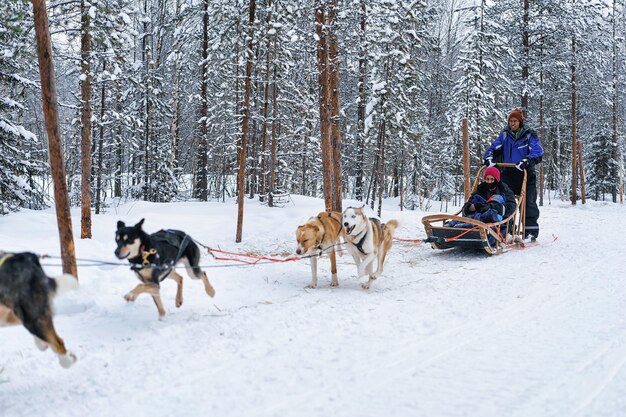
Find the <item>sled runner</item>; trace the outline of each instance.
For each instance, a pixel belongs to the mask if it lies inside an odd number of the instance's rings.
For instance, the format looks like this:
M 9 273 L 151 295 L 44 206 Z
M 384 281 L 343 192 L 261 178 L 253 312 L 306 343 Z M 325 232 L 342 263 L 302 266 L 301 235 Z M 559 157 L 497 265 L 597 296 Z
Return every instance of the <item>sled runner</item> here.
M 486 223 L 470 218 L 461 216 L 462 210 L 454 214 L 439 214 L 424 216 L 422 220 L 427 236 L 424 242 L 430 242 L 433 249 L 446 249 L 458 247 L 481 249 L 492 255 L 502 253 L 507 245 L 523 242 L 524 233 L 525 207 L 527 173 L 525 170 L 520 195 L 516 196 L 517 205 L 515 210 L 506 218 L 499 222 L 491 223 Z M 481 178 L 485 166 L 481 166 L 478 171 L 472 187 L 472 193 L 476 190 Z M 507 163 L 498 163 L 496 166 L 506 168 L 515 166 L 515 164 Z M 457 225 L 452 226 L 446 225 L 450 223 Z

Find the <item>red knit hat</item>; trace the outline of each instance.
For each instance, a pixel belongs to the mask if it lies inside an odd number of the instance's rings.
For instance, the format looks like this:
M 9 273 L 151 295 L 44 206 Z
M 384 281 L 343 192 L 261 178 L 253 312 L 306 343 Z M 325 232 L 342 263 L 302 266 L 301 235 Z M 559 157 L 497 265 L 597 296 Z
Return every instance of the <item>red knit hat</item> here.
M 483 174 L 483 179 L 484 179 L 488 176 L 492 176 L 499 184 L 500 180 L 500 171 L 495 167 L 490 167 L 486 169 L 485 170 Z
M 507 121 L 513 118 L 517 119 L 520 123 L 521 124 L 523 123 L 524 117 L 523 113 L 521 109 L 515 108 L 509 113 Z

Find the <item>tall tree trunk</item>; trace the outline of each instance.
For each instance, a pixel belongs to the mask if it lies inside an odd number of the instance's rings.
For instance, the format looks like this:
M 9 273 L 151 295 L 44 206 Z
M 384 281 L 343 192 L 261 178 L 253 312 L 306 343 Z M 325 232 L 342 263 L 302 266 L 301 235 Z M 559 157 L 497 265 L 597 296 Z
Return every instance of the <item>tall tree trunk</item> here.
M 572 205 L 576 205 L 577 199 L 577 156 L 576 158 L 577 150 L 577 129 L 576 94 L 577 96 L 576 87 L 576 61 L 575 38 L 573 35 L 572 40 L 572 52 L 571 75 L 571 137 L 571 199 Z
M 251 79 L 252 69 L 252 61 L 253 57 L 252 52 L 253 48 L 254 28 L 255 4 L 255 0 L 250 0 L 248 30 L 248 43 L 246 51 L 246 76 L 245 80 L 244 113 L 242 120 L 242 128 L 241 143 L 239 151 L 238 188 L 237 198 L 238 210 L 236 236 L 236 243 L 242 242 L 243 217 L 244 211 L 245 177 L 246 151 L 248 127 L 250 112 Z
M 263 195 L 268 194 L 268 205 L 270 205 L 269 200 L 269 193 L 267 189 L 266 175 L 267 167 L 267 124 L 269 101 L 270 68 L 270 40 L 268 36 L 266 43 L 266 58 L 265 79 L 263 101 L 263 115 L 261 141 L 261 167 L 259 176 L 260 194 L 260 201 L 264 201 Z M 267 24 L 269 25 L 271 18 L 271 13 L 268 11 Z
M 202 50 L 201 54 L 202 58 L 201 69 L 201 106 L 199 128 L 198 148 L 196 193 L 197 198 L 203 201 L 207 201 L 208 197 L 207 168 L 208 162 L 208 146 L 207 129 L 208 107 L 208 65 L 207 61 L 208 57 L 208 33 L 209 17 L 208 12 L 209 4 L 209 0 L 203 0 L 203 31 Z
M 116 167 L 114 185 L 114 197 L 122 197 L 122 184 L 123 162 L 122 135 L 122 123 L 117 123 L 115 143 L 115 163 Z M 115 106 L 117 114 L 122 114 L 120 81 L 114 81 L 116 94 L 115 99 Z
M 320 123 L 322 135 L 322 158 L 325 202 L 326 210 L 342 211 L 341 202 L 341 182 L 340 149 L 341 139 L 338 125 L 339 117 L 339 84 L 338 55 L 333 25 L 337 0 L 331 0 L 328 12 L 322 4 L 316 8 L 316 31 L 319 37 L 317 55 L 319 76 L 320 98 Z
M 106 83 L 103 79 L 101 90 L 100 117 L 99 139 L 97 148 L 98 158 L 98 162 L 96 178 L 96 192 L 95 190 L 96 200 L 95 213 L 99 215 L 100 211 L 101 200 L 103 167 L 103 149 L 104 127 L 105 104 L 106 90 L 105 91 Z M 106 71 L 106 61 L 104 61 L 102 71 Z
M 379 136 L 380 134 L 379 144 L 380 142 L 379 153 L 380 155 L 377 175 L 378 179 L 379 186 L 378 199 L 378 211 L 377 213 L 380 218 L 382 211 L 382 200 L 383 194 L 385 187 L 385 149 L 386 127 L 385 119 L 383 118 L 380 125 L 380 129 Z
M 357 108 L 358 128 L 356 146 L 356 150 L 355 189 L 355 198 L 358 200 L 363 200 L 364 189 L 364 160 L 365 138 L 366 100 L 367 64 L 366 26 L 367 22 L 367 6 L 365 0 L 360 0 L 360 46 L 359 59 L 358 82 L 358 104 Z
M 618 164 L 618 80 L 618 74 L 617 70 L 618 56 L 618 51 L 617 47 L 618 41 L 616 37 L 616 0 L 613 0 L 612 32 L 613 46 L 613 57 L 612 85 L 613 89 L 612 116 L 613 127 L 612 148 L 611 175 L 611 187 L 612 201 L 617 203 L 617 194 L 618 174 L 617 170 Z
M 81 114 L 81 225 L 81 238 L 91 238 L 91 171 L 92 167 L 91 144 L 91 81 L 90 56 L 90 16 L 84 0 L 81 3 L 81 99 L 82 103 Z
M 149 140 L 150 134 L 150 118 L 151 110 L 150 101 L 151 83 L 150 60 L 150 53 L 148 49 L 149 45 L 147 39 L 149 35 L 148 30 L 148 0 L 144 0 L 144 17 L 142 43 L 142 62 L 145 68 L 146 84 L 144 93 L 145 97 L 144 142 L 144 154 L 143 193 L 144 201 L 150 201 L 150 190 L 149 186 L 150 182 L 150 144 Z
M 334 23 L 335 19 L 337 4 L 337 0 L 332 0 L 328 13 L 328 20 L 327 27 L 331 30 L 327 31 L 328 39 L 328 62 L 330 94 L 330 113 L 332 157 L 333 199 L 333 203 L 332 207 L 333 211 L 342 212 L 342 181 L 341 158 L 341 135 L 339 126 L 340 118 L 339 85 L 339 60 L 337 43 L 336 30 Z
M 542 142 L 544 138 L 544 114 L 543 91 L 543 65 L 540 71 L 540 86 L 539 109 L 539 138 Z M 544 165 L 542 162 L 539 167 L 539 206 L 543 206 L 544 190 Z M 543 58 L 543 44 L 542 42 L 541 53 Z
M 318 77 L 320 96 L 320 123 L 321 133 L 322 167 L 325 208 L 328 211 L 332 210 L 333 203 L 332 180 L 332 156 L 331 131 L 329 117 L 329 94 L 328 63 L 327 38 L 326 33 L 328 29 L 326 25 L 325 9 L 323 5 L 319 5 L 316 10 L 316 32 L 318 36 L 317 58 L 319 75 Z
M 527 86 L 529 75 L 529 29 L 528 31 L 529 23 L 529 0 L 523 0 L 522 36 L 523 52 L 522 75 L 522 83 L 521 106 L 525 114 L 528 110 L 528 84 Z
M 179 40 L 175 42 L 175 52 L 174 67 L 172 73 L 172 121 L 171 125 L 172 161 L 172 168 L 176 171 L 178 167 L 179 160 L 180 122 L 180 77 L 179 79 L 181 53 Z M 181 28 L 181 0 L 176 0 L 175 5 L 175 21 L 176 29 Z
M 278 114 L 277 91 L 277 72 L 276 53 L 277 49 L 276 38 L 277 40 L 276 34 L 274 34 L 273 57 L 274 62 L 273 67 L 272 94 L 272 128 L 271 135 L 270 156 L 269 179 L 268 196 L 269 194 L 268 206 L 274 207 L 273 196 L 274 191 L 275 193 L 277 172 L 277 130 L 278 122 L 277 118 Z
M 59 127 L 56 87 L 51 44 L 45 0 L 33 0 L 33 7 L 37 50 L 41 85 L 42 103 L 48 141 L 49 157 L 54 188 L 54 197 L 60 241 L 60 250 L 62 258 L 63 272 L 77 276 L 77 271 L 74 242 L 72 232 L 72 227 L 63 156 L 63 149 Z

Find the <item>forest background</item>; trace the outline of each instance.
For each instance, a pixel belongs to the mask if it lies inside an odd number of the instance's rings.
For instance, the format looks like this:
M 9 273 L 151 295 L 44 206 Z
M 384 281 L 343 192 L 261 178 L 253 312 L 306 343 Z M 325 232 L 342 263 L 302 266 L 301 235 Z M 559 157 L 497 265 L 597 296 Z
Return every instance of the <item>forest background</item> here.
M 582 196 L 616 202 L 623 197 L 624 101 L 625 0 L 506 0 L 492 1 L 319 0 L 52 0 L 47 5 L 57 85 L 60 126 L 70 202 L 101 213 L 116 198 L 163 202 L 192 199 L 221 200 L 234 196 L 270 200 L 286 193 L 324 197 L 324 179 L 333 183 L 341 198 L 353 198 L 379 208 L 383 197 L 399 197 L 403 208 L 428 210 L 435 201 L 458 203 L 463 199 L 461 120 L 467 117 L 472 171 L 480 165 L 484 150 L 504 126 L 509 109 L 523 107 L 529 124 L 540 134 L 545 153 L 540 169 L 540 204 L 551 198 L 575 201 Z M 0 1 L 0 214 L 25 208 L 38 209 L 50 205 L 51 183 L 36 52 L 32 5 L 28 0 Z

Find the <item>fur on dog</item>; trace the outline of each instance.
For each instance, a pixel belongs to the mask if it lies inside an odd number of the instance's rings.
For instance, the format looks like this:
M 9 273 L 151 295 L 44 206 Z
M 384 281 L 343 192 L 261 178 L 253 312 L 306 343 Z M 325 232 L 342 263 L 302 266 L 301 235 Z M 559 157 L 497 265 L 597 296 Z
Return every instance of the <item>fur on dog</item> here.
M 53 324 L 53 298 L 60 293 L 78 287 L 78 281 L 72 275 L 64 275 L 54 278 L 48 277 L 43 270 L 36 254 L 26 252 L 20 253 L 6 253 L 0 252 L 0 325 L 11 325 L 22 324 L 34 336 L 35 344 L 41 351 L 50 347 L 57 354 L 60 365 L 67 369 L 78 360 L 75 355 L 66 349 L 63 339 L 57 333 Z
M 341 213 L 329 211 L 331 212 L 321 212 L 315 217 L 310 218 L 308 222 L 297 227 L 296 236 L 298 245 L 296 249 L 296 254 L 301 255 L 315 255 L 310 257 L 312 278 L 310 283 L 306 288 L 317 288 L 317 255 L 319 251 L 324 251 L 329 250 L 332 277 L 331 282 L 331 287 L 336 287 L 339 285 L 337 276 L 336 257 L 335 247 L 338 248 L 337 252 L 342 255 L 340 247 L 336 246 L 340 241 L 344 234 L 341 224 Z
M 167 278 L 173 279 L 177 283 L 176 307 L 180 307 L 183 303 L 182 278 L 173 267 L 181 262 L 185 266 L 188 274 L 192 279 L 198 279 L 202 280 L 207 294 L 213 298 L 216 292 L 210 283 L 206 274 L 199 266 L 200 251 L 198 246 L 188 234 L 178 230 L 162 230 L 148 235 L 142 228 L 145 218 L 133 226 L 126 226 L 124 222 L 118 220 L 116 235 L 117 248 L 114 253 L 120 259 L 127 259 L 131 265 L 137 277 L 142 282 L 124 296 L 126 301 L 133 302 L 141 293 L 147 293 L 151 295 L 158 310 L 159 319 L 166 314 L 160 296 L 160 282 Z
M 383 269 L 386 256 L 392 245 L 393 234 L 398 225 L 397 220 L 390 220 L 383 224 L 376 218 L 368 218 L 365 214 L 362 207 L 358 208 L 349 207 L 343 212 L 342 220 L 348 252 L 353 256 L 358 269 L 358 274 L 359 278 L 365 275 L 369 275 L 369 280 L 361 285 L 365 289 L 369 289 L 375 279 L 376 279 L 383 273 Z M 373 273 L 373 262 L 377 258 L 377 269 Z

